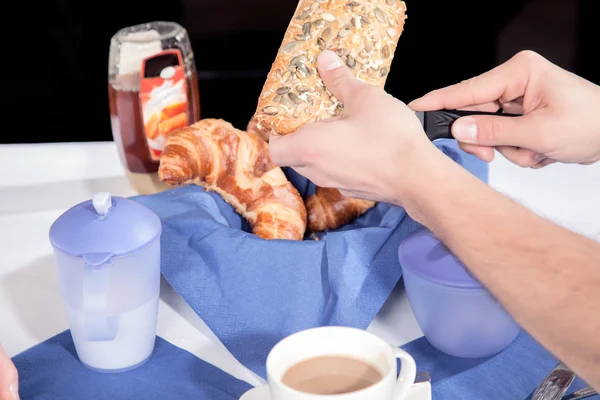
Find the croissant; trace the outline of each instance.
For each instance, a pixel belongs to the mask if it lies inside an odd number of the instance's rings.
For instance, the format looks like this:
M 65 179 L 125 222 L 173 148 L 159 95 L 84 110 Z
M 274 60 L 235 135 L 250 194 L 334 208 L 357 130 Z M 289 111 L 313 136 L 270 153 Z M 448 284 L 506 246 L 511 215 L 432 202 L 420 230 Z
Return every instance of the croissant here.
M 188 127 L 177 130 L 167 136 L 160 161 L 158 174 L 160 180 L 170 185 L 196 184 L 210 191 L 216 192 L 249 222 L 253 233 L 264 239 L 277 239 L 302 240 L 306 229 L 307 214 L 305 206 L 297 190 L 287 179 L 280 167 L 273 164 L 268 155 L 268 144 L 257 135 L 236 129 L 228 122 L 218 119 L 204 119 Z
M 308 227 L 311 232 L 318 232 L 337 228 L 351 221 L 361 215 L 376 204 L 374 201 L 365 200 L 345 197 L 336 189 L 325 188 L 317 187 L 315 194 L 307 198 L 306 202 L 306 206 L 308 214 Z

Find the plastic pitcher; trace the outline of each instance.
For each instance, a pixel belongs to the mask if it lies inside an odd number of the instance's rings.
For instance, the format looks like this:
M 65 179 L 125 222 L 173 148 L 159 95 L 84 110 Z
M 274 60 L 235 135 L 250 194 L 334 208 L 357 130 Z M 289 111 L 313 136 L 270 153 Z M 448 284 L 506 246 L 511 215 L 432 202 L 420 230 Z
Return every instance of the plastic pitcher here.
M 95 193 L 92 199 L 74 206 L 59 217 L 50 228 L 50 240 L 54 250 L 61 292 L 66 309 L 71 333 L 79 359 L 87 367 L 98 372 L 121 372 L 136 368 L 149 359 L 153 351 L 156 336 L 160 280 L 160 247 L 161 221 L 151 210 L 127 198 L 113 197 L 108 193 Z
M 473 277 L 462 263 L 427 229 L 420 229 L 405 238 L 399 249 L 399 261 L 402 266 L 406 292 L 416 319 L 426 338 L 435 348 L 449 355 L 465 358 L 475 358 L 492 356 L 506 349 L 516 338 L 520 330 L 519 326 L 483 286 Z

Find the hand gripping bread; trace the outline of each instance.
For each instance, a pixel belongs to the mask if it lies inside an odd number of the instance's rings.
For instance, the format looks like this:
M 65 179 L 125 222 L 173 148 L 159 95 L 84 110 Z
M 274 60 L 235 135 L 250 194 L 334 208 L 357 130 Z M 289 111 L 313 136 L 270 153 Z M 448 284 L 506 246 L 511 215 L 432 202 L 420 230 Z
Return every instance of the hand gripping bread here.
M 258 128 L 281 135 L 292 133 L 308 122 L 325 119 L 338 114 L 344 107 L 323 85 L 316 68 L 316 59 L 321 51 L 327 49 L 335 51 L 351 69 L 358 79 L 380 87 L 384 86 L 398 41 L 404 27 L 406 7 L 401 0 L 300 0 L 297 8 L 287 29 L 277 55 L 262 90 L 255 115 Z
M 384 86 L 399 38 L 403 30 L 406 17 L 406 5 L 399 0 L 300 0 L 263 88 L 254 118 L 260 131 L 284 135 L 292 133 L 307 123 L 328 118 L 337 115 L 343 110 L 343 106 L 324 86 L 316 71 L 316 60 L 319 53 L 326 49 L 334 50 L 361 81 L 380 87 Z M 316 193 L 307 199 L 308 229 L 313 232 L 336 228 L 359 216 L 374 205 L 372 201 L 345 198 L 335 189 L 318 188 Z
M 307 215 L 304 203 L 298 192 L 287 179 L 281 169 L 272 163 L 268 155 L 268 143 L 257 135 L 236 129 L 230 123 L 217 119 L 204 119 L 186 128 L 180 129 L 167 136 L 160 162 L 158 174 L 161 181 L 174 185 L 193 183 L 217 193 L 248 221 L 254 234 L 265 239 L 277 239 L 302 240 L 305 232 Z

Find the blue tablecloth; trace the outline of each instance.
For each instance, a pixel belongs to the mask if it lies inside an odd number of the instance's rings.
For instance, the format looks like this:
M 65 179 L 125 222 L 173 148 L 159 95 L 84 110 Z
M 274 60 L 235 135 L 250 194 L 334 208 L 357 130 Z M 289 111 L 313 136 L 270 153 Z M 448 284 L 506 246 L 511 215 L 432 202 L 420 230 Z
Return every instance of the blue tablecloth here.
M 525 332 L 521 332 L 511 346 L 501 353 L 495 356 L 483 359 L 461 359 L 447 355 L 437 350 L 430 345 L 424 337 L 401 347 L 415 357 L 418 371 L 428 371 L 432 379 L 432 400 L 522 400 L 529 399 L 539 384 L 559 362 L 554 357 Z M 576 378 L 567 393 L 589 386 L 580 379 Z M 595 396 L 593 400 L 598 400 L 600 397 Z
M 18 370 L 21 400 L 185 400 L 236 400 L 252 386 L 239 380 L 157 336 L 153 355 L 145 364 L 132 371 L 115 374 L 100 373 L 89 370 L 79 362 L 69 330 L 54 337 L 14 357 L 13 360 Z

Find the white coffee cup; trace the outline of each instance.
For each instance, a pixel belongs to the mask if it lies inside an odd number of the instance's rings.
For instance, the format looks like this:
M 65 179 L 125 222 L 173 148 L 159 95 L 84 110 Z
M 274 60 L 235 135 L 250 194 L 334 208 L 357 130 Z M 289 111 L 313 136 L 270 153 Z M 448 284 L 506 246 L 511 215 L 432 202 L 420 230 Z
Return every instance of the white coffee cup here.
M 324 400 L 328 399 L 345 400 L 404 400 L 412 386 L 416 375 L 416 367 L 414 359 L 406 352 L 400 349 L 392 347 L 384 341 L 376 336 L 363 330 L 345 327 L 319 327 L 298 332 L 287 337 L 274 346 L 267 358 L 266 366 L 270 400 Z M 318 395 L 298 391 L 286 385 L 281 381 L 284 375 L 289 368 L 305 360 L 320 356 L 346 356 L 361 360 L 375 367 L 384 376 L 378 382 L 366 388 L 356 391 L 342 394 L 330 395 Z M 397 378 L 397 359 L 401 359 L 401 369 Z M 248 396 L 248 398 L 258 398 L 259 396 Z M 265 396 L 265 400 L 269 398 L 263 394 L 259 397 Z

